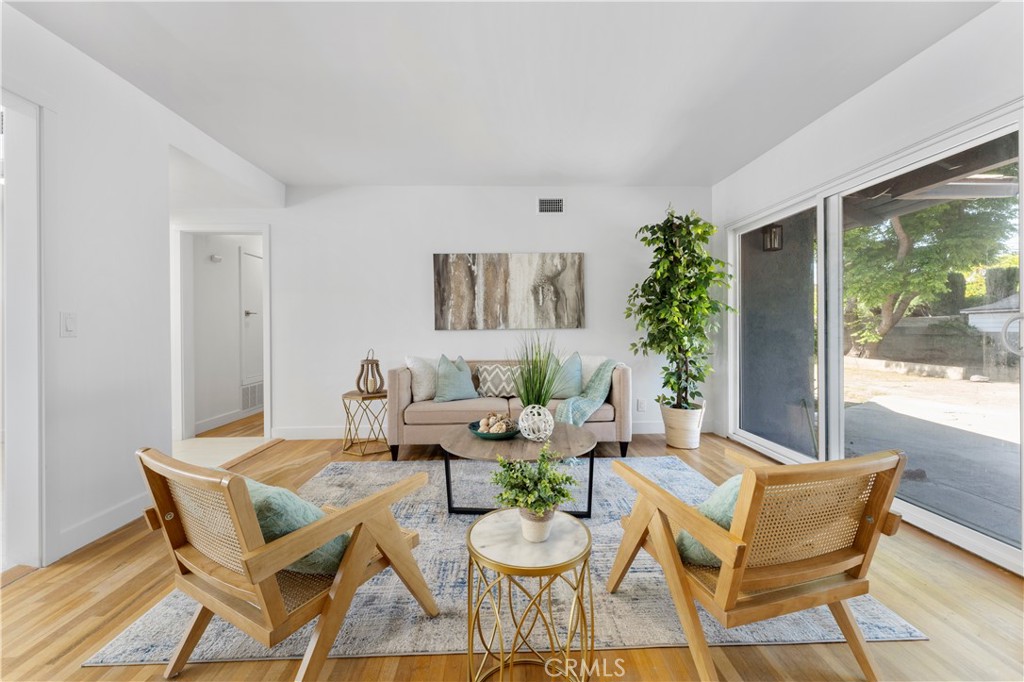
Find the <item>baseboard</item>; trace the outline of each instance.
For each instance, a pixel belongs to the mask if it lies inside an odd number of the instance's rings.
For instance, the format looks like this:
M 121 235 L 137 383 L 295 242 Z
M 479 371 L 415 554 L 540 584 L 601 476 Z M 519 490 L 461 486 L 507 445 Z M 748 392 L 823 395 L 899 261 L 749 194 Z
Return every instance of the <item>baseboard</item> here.
M 152 505 L 150 493 L 143 492 L 128 499 L 60 531 L 54 548 L 56 556 L 47 557 L 47 565 L 138 518 L 144 509 Z
M 659 418 L 658 420 L 644 421 L 634 421 L 632 425 L 632 432 L 635 434 L 664 434 L 664 424 Z
M 264 411 L 264 406 L 260 405 L 246 410 L 237 410 L 200 421 L 197 421 L 195 425 L 195 433 L 198 434 L 208 431 L 258 413 Z
M 297 427 L 274 427 L 272 430 L 272 437 L 288 440 L 317 440 L 340 439 L 344 438 L 344 426 L 319 426 Z
M 307 440 L 340 439 L 344 438 L 344 425 L 332 426 L 286 427 L 273 427 L 272 432 L 272 437 L 288 440 Z M 664 434 L 664 426 L 661 419 L 654 421 L 633 422 L 633 434 Z M 360 431 L 359 437 L 368 437 L 368 428 L 365 424 Z

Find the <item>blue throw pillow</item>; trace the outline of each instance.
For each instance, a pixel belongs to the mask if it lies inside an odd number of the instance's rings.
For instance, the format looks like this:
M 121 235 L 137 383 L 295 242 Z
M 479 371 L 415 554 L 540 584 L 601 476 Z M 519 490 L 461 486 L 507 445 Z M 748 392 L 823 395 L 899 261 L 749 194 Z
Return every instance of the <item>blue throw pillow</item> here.
M 696 508 L 703 515 L 725 529 L 729 529 L 732 522 L 742 479 L 742 473 L 730 478 L 713 491 L 709 497 Z M 719 567 L 721 563 L 720 559 L 699 542 L 687 531 L 681 530 L 676 537 L 676 544 L 682 560 L 686 563 L 706 566 Z
M 264 540 L 268 543 L 325 517 L 325 513 L 321 509 L 287 489 L 271 486 L 243 477 L 253 504 Z M 350 533 L 344 533 L 288 566 L 286 570 L 309 574 L 335 574 L 350 540 Z
M 575 352 L 562 364 L 557 378 L 555 384 L 553 399 L 565 399 L 579 395 L 583 392 L 582 363 L 581 357 L 578 352 Z
M 445 402 L 477 398 L 478 394 L 473 384 L 471 369 L 460 355 L 454 363 L 442 354 L 438 363 L 437 371 L 436 392 L 434 398 L 434 402 Z

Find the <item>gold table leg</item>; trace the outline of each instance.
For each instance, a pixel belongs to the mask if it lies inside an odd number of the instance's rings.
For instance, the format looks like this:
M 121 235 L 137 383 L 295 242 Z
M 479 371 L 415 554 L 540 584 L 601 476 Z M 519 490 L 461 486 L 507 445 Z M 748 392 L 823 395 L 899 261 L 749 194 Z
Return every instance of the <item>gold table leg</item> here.
M 342 453 L 362 456 L 368 454 L 377 454 L 389 451 L 384 429 L 387 404 L 386 399 L 362 400 L 343 399 L 343 405 L 346 417 L 345 433 L 342 446 Z M 361 438 L 357 435 L 365 422 L 369 428 L 368 438 Z M 374 444 L 381 444 L 381 448 L 369 447 Z
M 594 619 L 592 585 L 589 575 L 589 557 L 576 567 L 565 573 L 538 577 L 536 592 L 531 592 L 527 579 L 486 569 L 470 557 L 467 572 L 467 588 L 468 682 L 481 682 L 497 673 L 499 682 L 511 677 L 515 666 L 524 664 L 542 666 L 549 677 L 559 677 L 572 682 L 585 682 L 589 679 L 594 657 Z M 558 631 L 553 587 L 564 583 L 572 592 L 564 642 Z M 548 652 L 539 651 L 529 639 L 540 623 L 547 638 Z M 485 608 L 494 618 L 493 626 L 485 628 L 481 616 Z M 512 637 L 507 649 L 503 616 L 509 618 Z M 518 600 L 527 604 L 517 612 L 515 595 L 521 595 Z M 484 650 L 478 662 L 475 650 L 478 642 Z

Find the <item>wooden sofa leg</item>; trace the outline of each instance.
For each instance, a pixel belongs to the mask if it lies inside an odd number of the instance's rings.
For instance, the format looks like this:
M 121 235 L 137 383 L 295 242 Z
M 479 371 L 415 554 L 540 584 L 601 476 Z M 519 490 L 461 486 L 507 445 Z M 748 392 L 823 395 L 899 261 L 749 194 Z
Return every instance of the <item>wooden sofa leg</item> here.
M 620 457 L 627 457 L 627 452 L 630 442 L 628 441 L 624 441 L 619 443 L 620 449 Z
M 390 449 L 392 461 L 397 461 L 399 454 L 399 445 L 389 445 Z

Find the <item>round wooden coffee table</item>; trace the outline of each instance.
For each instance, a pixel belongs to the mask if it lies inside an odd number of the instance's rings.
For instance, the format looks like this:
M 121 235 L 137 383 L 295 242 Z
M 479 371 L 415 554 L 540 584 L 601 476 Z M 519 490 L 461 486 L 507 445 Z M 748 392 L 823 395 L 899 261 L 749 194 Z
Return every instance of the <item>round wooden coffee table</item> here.
M 445 478 L 448 513 L 482 514 L 494 510 L 493 508 L 457 506 L 453 504 L 450 457 L 486 461 L 496 461 L 499 453 L 506 459 L 536 460 L 543 443 L 528 440 L 520 435 L 508 440 L 493 441 L 480 438 L 472 434 L 467 424 L 449 429 L 439 441 L 444 454 Z M 594 452 L 597 437 L 586 429 L 561 422 L 555 424 L 554 430 L 549 440 L 551 450 L 565 458 L 589 455 L 587 505 L 584 511 L 567 512 L 579 518 L 590 518 L 592 509 Z

